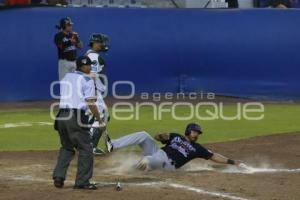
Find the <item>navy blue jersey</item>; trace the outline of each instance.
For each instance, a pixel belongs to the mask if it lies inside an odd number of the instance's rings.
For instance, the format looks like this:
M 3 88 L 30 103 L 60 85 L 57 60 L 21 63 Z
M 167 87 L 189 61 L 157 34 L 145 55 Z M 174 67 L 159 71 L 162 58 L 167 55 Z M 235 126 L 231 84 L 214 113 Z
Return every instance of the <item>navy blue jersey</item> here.
M 54 38 L 54 43 L 56 44 L 58 52 L 58 58 L 61 59 L 65 59 L 71 61 L 75 61 L 76 59 L 77 50 L 76 45 L 71 42 L 71 39 L 73 35 L 72 33 L 66 34 L 65 33 L 61 31 L 56 34 Z
M 213 153 L 198 143 L 192 142 L 187 141 L 185 137 L 179 134 L 175 133 L 170 133 L 170 137 L 168 143 L 167 141 L 166 145 L 161 149 L 165 151 L 168 156 L 175 164 L 175 168 L 179 168 L 188 162 L 196 158 L 210 159 L 213 155 Z

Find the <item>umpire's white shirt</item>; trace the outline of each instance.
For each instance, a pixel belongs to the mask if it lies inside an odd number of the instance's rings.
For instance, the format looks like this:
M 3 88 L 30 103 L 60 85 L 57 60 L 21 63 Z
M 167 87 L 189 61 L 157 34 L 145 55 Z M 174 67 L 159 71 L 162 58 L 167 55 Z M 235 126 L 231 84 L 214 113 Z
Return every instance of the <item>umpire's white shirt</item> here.
M 88 106 L 86 101 L 90 99 L 97 99 L 95 91 L 95 87 L 93 79 L 88 75 L 82 72 L 76 71 L 72 73 L 67 73 L 61 81 L 60 84 L 60 93 L 61 95 L 59 108 L 69 108 L 87 110 Z

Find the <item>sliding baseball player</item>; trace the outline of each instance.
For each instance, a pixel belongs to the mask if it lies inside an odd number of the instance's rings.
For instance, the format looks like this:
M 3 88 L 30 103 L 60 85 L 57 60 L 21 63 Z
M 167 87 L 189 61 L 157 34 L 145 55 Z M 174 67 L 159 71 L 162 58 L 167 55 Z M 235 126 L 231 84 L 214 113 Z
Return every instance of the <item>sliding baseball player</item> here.
M 198 143 L 196 142 L 198 138 L 202 133 L 201 126 L 195 123 L 191 123 L 187 125 L 184 135 L 179 134 L 175 133 L 163 133 L 156 135 L 154 139 L 146 132 L 144 131 L 133 133 L 115 140 L 111 140 L 108 136 L 106 143 L 108 151 L 111 152 L 114 150 L 123 148 L 129 146 L 134 145 L 138 145 L 142 148 L 144 155 L 143 159 L 137 164 L 137 168 L 141 170 L 154 170 L 158 169 L 169 170 L 173 170 L 177 169 L 181 167 L 193 159 L 200 158 L 213 161 L 219 163 L 240 166 L 242 163 L 236 160 L 230 159 L 215 152 L 210 151 Z M 165 145 L 161 148 L 159 148 L 155 141 L 156 140 L 160 142 Z

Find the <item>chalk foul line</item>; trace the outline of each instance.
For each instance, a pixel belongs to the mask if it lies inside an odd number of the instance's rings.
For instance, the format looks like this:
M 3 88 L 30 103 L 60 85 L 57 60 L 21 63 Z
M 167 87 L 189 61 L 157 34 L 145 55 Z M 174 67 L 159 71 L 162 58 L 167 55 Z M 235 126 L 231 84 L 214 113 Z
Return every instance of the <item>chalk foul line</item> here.
M 196 187 L 185 185 L 177 183 L 159 182 L 145 182 L 143 183 L 132 183 L 128 185 L 143 186 L 154 187 L 163 186 L 167 186 L 173 188 L 180 189 L 188 191 L 194 192 L 205 195 L 216 197 L 221 197 L 226 199 L 235 200 L 251 200 L 249 199 L 232 195 L 227 193 L 223 193 L 214 191 L 210 191 Z
M 182 189 L 185 190 L 195 192 L 201 194 L 217 197 L 220 197 L 233 200 L 248 200 L 250 199 L 240 197 L 225 193 L 217 192 L 210 191 L 206 190 L 196 187 L 189 186 L 180 184 L 172 183 L 168 184 L 168 185 L 174 188 Z
M 140 182 L 136 183 L 132 182 L 126 183 L 126 182 L 122 184 L 130 186 L 151 187 L 165 186 L 169 187 L 194 192 L 201 194 L 206 195 L 217 197 L 220 197 L 231 200 L 251 200 L 249 199 L 240 197 L 232 195 L 231 194 L 212 191 L 209 191 L 201 188 L 175 183 L 171 183 L 159 181 L 156 182 L 154 181 L 150 182 Z M 24 181 L 41 182 L 52 183 L 52 180 L 49 179 L 37 178 L 28 175 L 22 176 L 8 176 L 6 175 L 2 176 L 0 175 L 1 178 L 13 180 L 18 181 Z M 96 183 L 100 186 L 115 186 L 117 182 L 97 182 L 96 180 L 95 184 Z M 69 181 L 65 181 L 70 184 L 73 182 Z
M 185 171 L 190 172 L 209 171 L 215 171 L 223 173 L 227 173 L 246 174 L 265 173 L 298 173 L 300 172 L 300 168 L 290 169 L 284 168 L 280 168 L 262 167 L 258 167 L 246 166 L 246 164 L 243 168 L 233 167 L 227 167 L 224 169 L 217 169 L 211 166 L 206 165 L 200 166 L 202 165 L 198 165 L 196 166 L 191 166 L 187 169 L 185 169 Z
M 53 123 L 51 122 L 46 122 L 40 121 L 42 122 L 24 122 L 12 123 L 8 123 L 0 124 L 0 130 L 1 128 L 4 129 L 9 128 L 24 127 L 28 127 L 36 125 L 41 126 L 46 126 L 53 125 Z

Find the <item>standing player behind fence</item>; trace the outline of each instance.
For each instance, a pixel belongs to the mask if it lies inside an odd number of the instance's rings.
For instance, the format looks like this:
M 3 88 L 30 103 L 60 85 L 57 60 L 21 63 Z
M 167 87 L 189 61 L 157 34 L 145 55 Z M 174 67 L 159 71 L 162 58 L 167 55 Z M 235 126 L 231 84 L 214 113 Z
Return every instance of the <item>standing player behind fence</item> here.
M 74 72 L 76 68 L 76 64 L 75 62 L 77 54 L 77 48 L 81 48 L 83 47 L 83 43 L 81 42 L 77 33 L 72 31 L 72 27 L 73 23 L 69 17 L 66 17 L 61 19 L 59 25 L 55 25 L 60 31 L 55 35 L 54 40 L 58 50 L 58 57 L 59 59 L 58 64 L 58 68 L 59 80 L 62 80 L 66 73 L 70 72 Z
M 90 48 L 86 54 L 92 61 L 91 77 L 95 80 L 95 84 L 97 96 L 97 103 L 98 109 L 101 115 L 102 120 L 106 123 L 109 121 L 109 115 L 107 107 L 104 101 L 103 96 L 107 89 L 107 85 L 106 66 L 104 61 L 99 54 L 102 52 L 107 52 L 109 48 L 108 44 L 109 40 L 108 36 L 100 33 L 93 33 L 90 37 L 89 44 Z M 99 122 L 95 120 L 90 131 L 92 136 L 93 144 L 93 149 L 94 155 L 104 155 L 104 151 L 97 147 L 100 139 L 103 133 L 104 132 L 100 132 L 99 126 Z
M 93 173 L 93 150 L 92 141 L 89 132 L 89 117 L 84 113 L 89 109 L 95 117 L 101 124 L 101 127 L 105 128 L 106 124 L 101 121 L 100 114 L 95 103 L 97 98 L 95 95 L 95 89 L 94 82 L 90 76 L 89 77 L 92 61 L 86 56 L 80 56 L 76 62 L 78 70 L 72 73 L 67 73 L 65 77 L 62 79 L 60 87 L 61 91 L 61 97 L 59 107 L 59 112 L 55 121 L 55 128 L 58 132 L 60 137 L 61 146 L 58 157 L 56 166 L 53 173 L 53 178 L 55 187 L 59 188 L 63 187 L 69 165 L 75 154 L 75 149 L 79 152 L 78 157 L 78 162 L 76 179 L 74 189 L 83 189 L 94 190 L 98 188 L 94 185 L 96 184 L 89 183 Z

